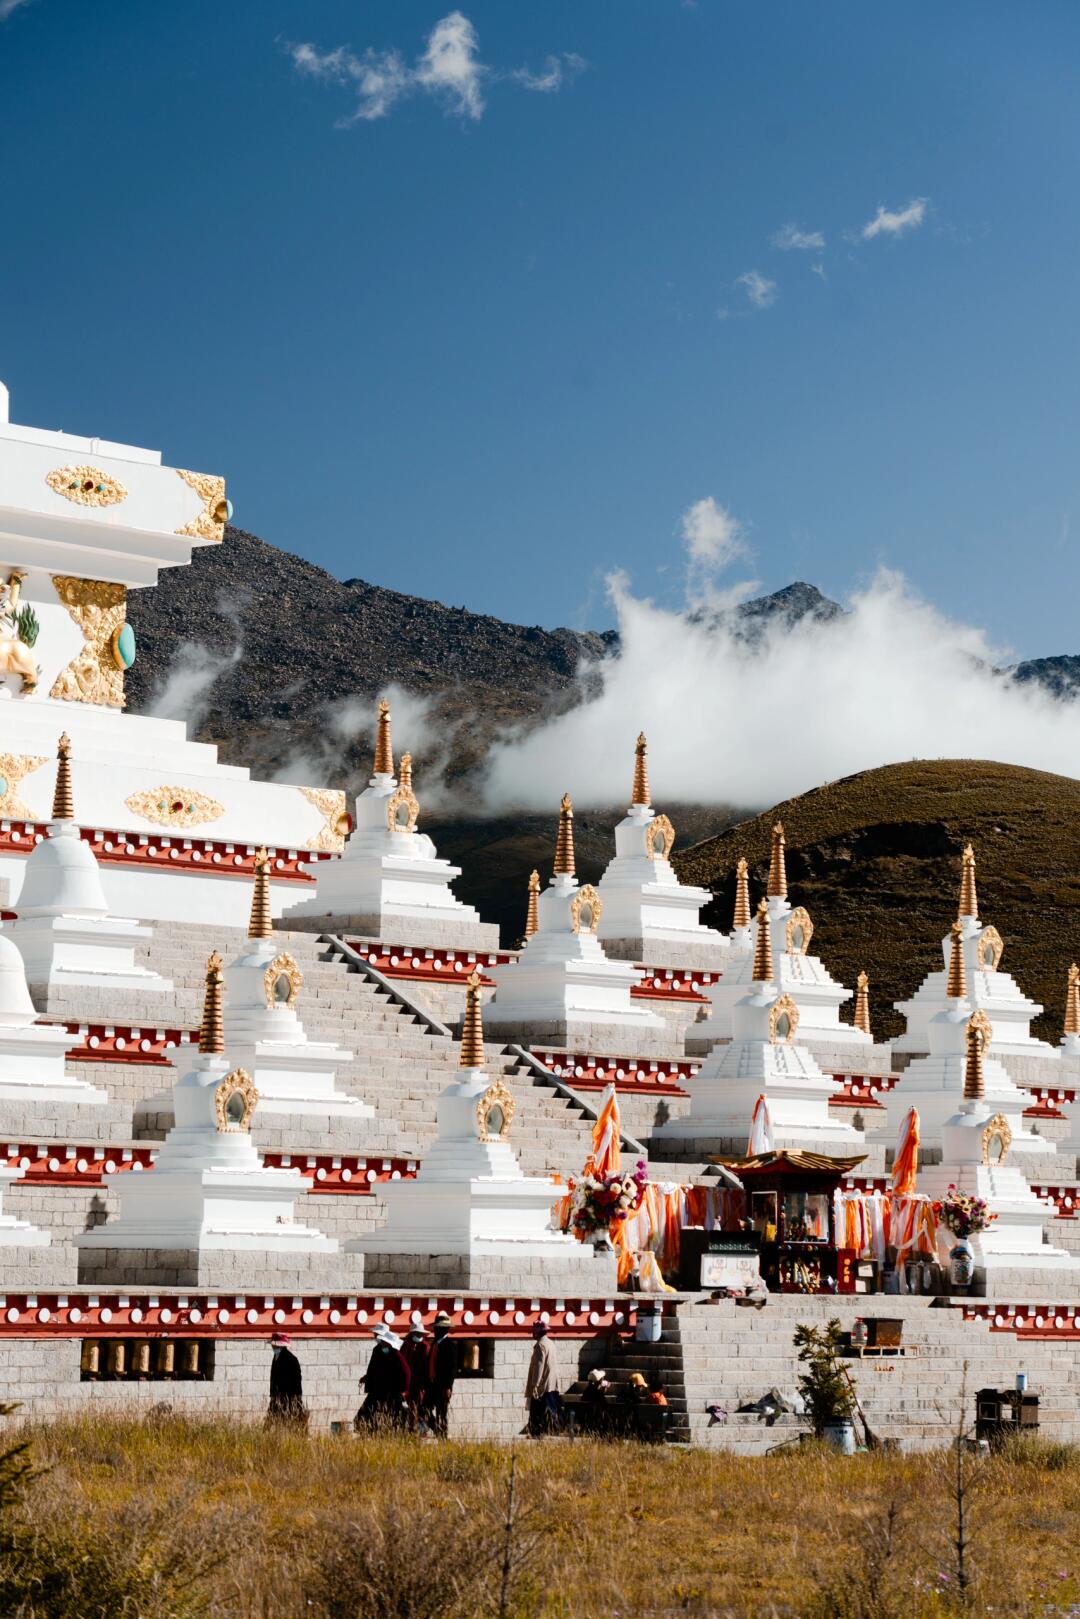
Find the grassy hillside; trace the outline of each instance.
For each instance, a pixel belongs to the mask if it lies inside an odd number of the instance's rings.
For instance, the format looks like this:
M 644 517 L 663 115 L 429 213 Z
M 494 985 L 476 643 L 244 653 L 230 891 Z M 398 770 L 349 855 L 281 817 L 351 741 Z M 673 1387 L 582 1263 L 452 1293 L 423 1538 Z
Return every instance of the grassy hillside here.
M 996 926 L 1006 944 L 1002 966 L 1048 1011 L 1035 1024 L 1036 1033 L 1054 1041 L 1059 1037 L 1067 966 L 1080 955 L 1080 780 L 975 759 L 895 764 L 845 778 L 799 796 L 676 855 L 680 876 L 715 891 L 714 920 L 729 927 L 734 896 L 734 865 L 741 854 L 750 861 L 753 902 L 765 890 L 772 823 L 779 818 L 785 826 L 791 903 L 806 905 L 816 928 L 813 946 L 835 977 L 851 987 L 860 968 L 869 971 L 875 1033 L 892 1037 L 904 1027 L 891 1003 L 910 994 L 931 966 L 940 965 L 939 942 L 956 913 L 962 848 L 969 839 L 975 847 L 981 920 Z

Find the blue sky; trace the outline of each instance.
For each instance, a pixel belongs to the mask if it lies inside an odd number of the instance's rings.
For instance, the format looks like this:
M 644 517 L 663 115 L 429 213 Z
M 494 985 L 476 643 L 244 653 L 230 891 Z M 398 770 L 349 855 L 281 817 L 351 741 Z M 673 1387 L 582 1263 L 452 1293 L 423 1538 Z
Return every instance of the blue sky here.
M 239 523 L 334 570 L 528 623 L 609 624 L 603 576 L 625 568 L 636 590 L 673 605 L 685 589 L 682 514 L 706 498 L 730 513 L 747 554 L 735 567 L 773 589 L 798 576 L 843 595 L 883 563 L 903 570 L 919 591 L 1026 655 L 1078 650 L 1075 547 L 1079 523 L 1080 8 L 1071 3 L 792 4 L 609 0 L 443 6 L 402 0 L 109 0 L 0 0 L 5 226 L 0 254 L 0 374 L 12 389 L 14 419 L 158 445 L 173 463 L 226 473 Z M 775 246 L 786 225 L 824 246 Z

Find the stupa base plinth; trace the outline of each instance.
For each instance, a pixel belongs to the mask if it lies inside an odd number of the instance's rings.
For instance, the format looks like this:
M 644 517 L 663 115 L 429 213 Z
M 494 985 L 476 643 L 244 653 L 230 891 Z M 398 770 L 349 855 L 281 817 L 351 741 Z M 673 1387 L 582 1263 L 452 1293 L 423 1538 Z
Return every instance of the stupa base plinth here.
M 309 1245 L 294 1252 L 279 1252 L 250 1246 L 242 1248 L 185 1248 L 78 1246 L 78 1282 L 87 1285 L 118 1286 L 182 1286 L 217 1289 L 241 1296 L 248 1292 L 290 1290 L 294 1293 L 318 1289 L 352 1293 L 362 1286 L 364 1277 L 364 1255 L 325 1250 L 325 1238 L 322 1250 Z
M 597 1252 L 590 1246 L 569 1239 L 551 1242 L 548 1252 L 534 1242 L 478 1241 L 468 1253 L 452 1254 L 365 1251 L 365 1286 L 369 1288 L 470 1292 L 492 1295 L 492 1308 L 498 1308 L 499 1297 L 569 1295 L 586 1299 L 600 1295 L 611 1297 L 617 1286 L 616 1254 Z

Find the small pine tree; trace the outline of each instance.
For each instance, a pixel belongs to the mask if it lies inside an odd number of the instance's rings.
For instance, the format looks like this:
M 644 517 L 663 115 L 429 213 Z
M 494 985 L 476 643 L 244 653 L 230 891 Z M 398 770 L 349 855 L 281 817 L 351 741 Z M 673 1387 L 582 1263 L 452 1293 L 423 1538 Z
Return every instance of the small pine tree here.
M 798 1382 L 815 1435 L 821 1437 L 827 1424 L 852 1420 L 855 1408 L 855 1395 L 845 1369 L 838 1358 L 843 1333 L 839 1320 L 833 1317 L 824 1327 L 814 1327 L 799 1323 L 796 1327 L 793 1342 L 798 1351 L 798 1359 L 806 1369 L 800 1376 Z

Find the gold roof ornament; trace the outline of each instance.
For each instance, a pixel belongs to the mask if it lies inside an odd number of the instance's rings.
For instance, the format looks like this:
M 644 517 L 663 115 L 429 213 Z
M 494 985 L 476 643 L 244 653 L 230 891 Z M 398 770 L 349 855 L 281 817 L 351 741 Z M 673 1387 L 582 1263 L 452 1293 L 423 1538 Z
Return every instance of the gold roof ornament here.
M 865 971 L 860 971 L 857 978 L 857 991 L 854 1015 L 854 1026 L 872 1038 L 869 1005 L 869 978 Z
M 785 838 L 783 824 L 777 821 L 773 828 L 767 891 L 769 897 L 786 898 L 788 891 L 785 856 Z
M 984 1099 L 985 1094 L 985 1086 L 983 1058 L 987 1037 L 985 1027 L 973 1018 L 968 1024 L 965 1037 L 964 1099 L 972 1101 Z
M 740 856 L 736 869 L 736 892 L 732 926 L 734 930 L 744 929 L 750 926 L 752 918 L 750 904 L 748 874 L 748 861 Z
M 70 760 L 71 741 L 66 731 L 59 737 L 57 748 L 57 764 L 51 820 L 56 821 L 74 821 L 73 793 Z
M 1080 968 L 1073 962 L 1068 970 L 1067 988 L 1064 1019 L 1064 1034 L 1080 1034 Z
M 774 977 L 770 921 L 766 900 L 762 898 L 759 904 L 757 916 L 757 930 L 752 971 L 752 982 L 772 982 Z
M 406 751 L 401 755 L 399 771 L 399 787 L 412 790 L 412 757 L 410 752 Z
M 631 800 L 632 805 L 647 807 L 651 805 L 651 798 L 647 764 L 647 741 L 643 731 L 637 738 L 635 753 L 635 764 Z
M 269 857 L 266 847 L 260 847 L 255 855 L 254 868 L 255 875 L 248 931 L 248 937 L 253 940 L 268 939 L 273 936 L 269 876 Z
M 962 933 L 962 924 L 957 921 L 952 924 L 950 951 L 946 990 L 947 997 L 951 999 L 966 999 L 967 992 Z
M 528 894 L 527 913 L 524 932 L 525 939 L 531 938 L 539 929 L 538 907 L 538 898 L 540 890 L 540 879 L 538 871 L 534 869 L 530 875 L 528 886 Z
M 477 1069 L 483 1067 L 485 1058 L 481 1006 L 481 979 L 475 970 L 466 982 L 466 1006 L 462 1029 L 459 1064 L 462 1069 Z
M 203 1012 L 199 1035 L 199 1053 L 209 1055 L 224 1055 L 224 1039 L 222 997 L 222 957 L 215 949 L 208 958 L 205 983 Z
M 964 848 L 962 856 L 962 874 L 959 907 L 959 918 L 970 917 L 977 920 L 978 914 L 975 873 L 975 858 L 972 845 L 968 843 Z
M 564 875 L 575 876 L 575 861 L 573 835 L 573 805 L 569 794 L 564 794 L 560 807 L 560 815 L 553 870 L 555 876 Z
M 374 768 L 374 774 L 394 776 L 394 765 L 392 747 L 390 706 L 388 700 L 383 697 L 378 704 L 378 718 Z

